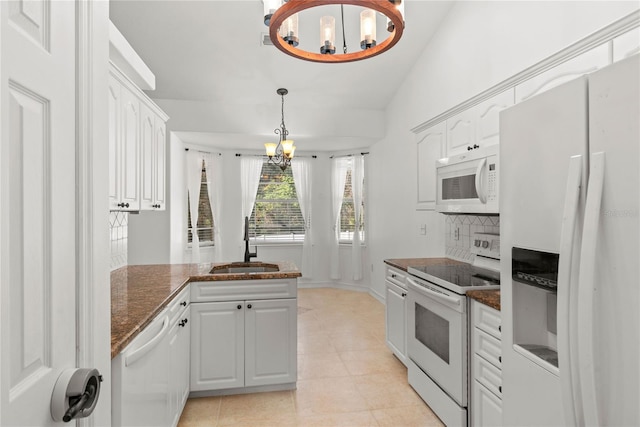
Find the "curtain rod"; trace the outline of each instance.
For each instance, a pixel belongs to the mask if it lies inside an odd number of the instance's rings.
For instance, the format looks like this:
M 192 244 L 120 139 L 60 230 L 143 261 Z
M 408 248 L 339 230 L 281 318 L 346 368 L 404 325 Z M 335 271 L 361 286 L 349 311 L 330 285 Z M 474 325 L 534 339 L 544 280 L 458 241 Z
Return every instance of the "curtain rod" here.
M 185 148 L 185 151 L 195 151 L 200 153 L 209 154 L 216 154 L 220 156 L 222 156 L 222 153 L 220 152 L 212 152 L 200 150 L 195 149 Z
M 235 156 L 238 157 L 244 156 L 253 157 L 260 157 L 264 158 L 269 157 L 265 155 L 253 154 L 246 154 L 236 153 Z M 317 155 L 306 156 L 304 155 L 298 155 L 293 158 L 317 158 Z
M 334 159 L 332 158 L 336 158 L 351 157 L 359 154 L 362 155 L 367 155 L 370 153 L 368 152 L 360 152 L 362 153 L 349 154 L 337 156 L 333 156 L 333 155 L 328 158 Z

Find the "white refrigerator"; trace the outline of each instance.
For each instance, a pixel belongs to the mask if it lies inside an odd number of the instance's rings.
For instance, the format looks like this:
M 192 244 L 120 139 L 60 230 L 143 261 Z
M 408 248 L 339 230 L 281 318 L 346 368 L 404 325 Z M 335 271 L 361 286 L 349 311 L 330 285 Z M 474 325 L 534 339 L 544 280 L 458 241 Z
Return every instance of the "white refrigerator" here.
M 639 225 L 640 175 L 640 55 L 634 56 L 555 88 L 503 111 L 500 116 L 501 268 L 503 425 L 561 425 L 640 426 L 640 229 Z

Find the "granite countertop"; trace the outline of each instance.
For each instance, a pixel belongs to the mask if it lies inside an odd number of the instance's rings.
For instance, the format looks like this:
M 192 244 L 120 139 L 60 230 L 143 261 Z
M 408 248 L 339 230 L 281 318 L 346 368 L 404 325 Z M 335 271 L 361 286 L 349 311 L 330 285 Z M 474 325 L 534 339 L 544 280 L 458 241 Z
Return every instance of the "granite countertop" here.
M 409 266 L 422 266 L 437 265 L 458 264 L 462 262 L 447 258 L 403 258 L 401 259 L 385 259 L 384 262 L 391 266 L 402 270 L 406 272 Z M 500 290 L 472 290 L 465 292 L 467 296 L 497 310 L 500 310 Z
M 403 258 L 401 259 L 385 259 L 384 262 L 389 265 L 396 268 L 400 269 L 406 272 L 409 266 L 420 266 L 439 265 L 462 264 L 462 262 L 448 258 Z
M 293 262 L 272 262 L 279 265 L 279 272 L 250 273 L 208 274 L 212 267 L 225 263 L 205 264 L 180 264 L 140 265 L 126 266 L 111 272 L 111 357 L 113 358 L 122 351 L 189 282 L 196 281 L 217 281 L 240 280 L 297 278 L 302 275 Z
M 500 290 L 470 290 L 465 294 L 469 297 L 497 310 L 501 311 L 500 298 Z

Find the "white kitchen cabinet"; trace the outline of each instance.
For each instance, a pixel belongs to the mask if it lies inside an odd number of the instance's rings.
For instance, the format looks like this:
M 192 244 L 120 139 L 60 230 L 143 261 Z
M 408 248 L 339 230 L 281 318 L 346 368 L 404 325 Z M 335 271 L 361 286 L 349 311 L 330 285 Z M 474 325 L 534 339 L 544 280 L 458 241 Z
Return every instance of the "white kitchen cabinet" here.
M 425 130 L 416 135 L 417 147 L 417 209 L 422 210 L 431 210 L 435 209 L 436 194 L 436 174 L 435 167 L 436 161 L 445 156 L 446 130 L 445 122 L 439 124 Z
M 165 210 L 166 148 L 166 114 L 138 88 L 119 70 L 112 64 L 110 71 L 108 106 L 109 118 L 109 186 L 110 210 L 130 211 L 149 210 Z
M 406 297 L 407 293 L 406 284 L 406 273 L 393 267 L 387 266 L 385 283 L 386 287 L 385 302 L 386 310 L 386 342 L 388 347 L 406 367 L 407 350 L 406 308 Z
M 585 74 L 593 72 L 609 64 L 609 49 L 608 44 L 604 44 L 556 66 L 529 79 L 519 84 L 515 87 L 516 103 L 521 102 L 561 84 L 567 82 Z
M 136 211 L 140 209 L 139 177 L 140 157 L 139 131 L 140 121 L 140 106 L 138 98 L 123 85 L 122 81 L 116 73 L 111 73 L 109 84 L 109 130 L 110 173 L 110 210 Z
M 233 388 L 239 388 L 244 386 L 244 301 L 227 301 L 223 302 L 196 303 L 192 304 L 191 311 L 192 324 L 191 329 L 191 362 L 190 385 L 191 391 L 215 390 Z
M 619 36 L 612 41 L 612 53 L 613 63 L 635 54 L 640 53 L 640 28 L 636 28 L 628 32 Z
M 191 362 L 190 387 L 192 392 L 203 392 L 254 387 L 295 384 L 297 377 L 297 288 L 295 279 L 273 280 L 266 280 L 222 282 L 218 281 L 191 283 L 191 313 L 192 319 L 191 342 Z
M 501 369 L 502 365 L 501 348 L 501 318 L 500 311 L 474 300 L 470 300 L 471 338 L 471 358 L 472 362 L 471 369 L 471 426 L 497 426 L 502 425 L 502 378 Z
M 499 143 L 499 112 L 513 105 L 514 103 L 514 89 L 510 88 L 446 120 L 446 157 L 450 157 L 483 147 L 493 145 Z
M 168 313 L 170 318 L 171 326 L 168 334 L 169 348 L 169 406 L 168 410 L 169 414 L 169 425 L 176 426 L 179 420 L 183 409 L 189 394 L 190 372 L 190 331 L 191 327 L 190 308 L 188 301 L 189 295 L 189 290 L 185 289 L 170 305 Z
M 165 210 L 165 157 L 166 151 L 165 118 L 161 116 L 148 105 L 141 104 L 142 115 L 141 136 L 141 210 Z

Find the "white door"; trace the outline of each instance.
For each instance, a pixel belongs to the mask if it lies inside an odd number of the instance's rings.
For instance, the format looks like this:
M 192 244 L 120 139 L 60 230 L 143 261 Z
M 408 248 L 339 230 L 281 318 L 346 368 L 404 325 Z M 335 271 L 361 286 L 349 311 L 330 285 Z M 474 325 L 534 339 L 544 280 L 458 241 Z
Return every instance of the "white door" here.
M 75 124 L 75 34 L 75 1 L 30 1 L 0 2 L 0 133 L 0 268 L 1 286 L 0 309 L 0 390 L 0 426 L 26 425 L 43 426 L 54 424 L 50 414 L 50 399 L 55 382 L 63 369 L 75 366 L 76 350 L 76 272 Z

